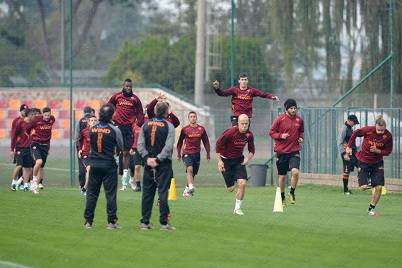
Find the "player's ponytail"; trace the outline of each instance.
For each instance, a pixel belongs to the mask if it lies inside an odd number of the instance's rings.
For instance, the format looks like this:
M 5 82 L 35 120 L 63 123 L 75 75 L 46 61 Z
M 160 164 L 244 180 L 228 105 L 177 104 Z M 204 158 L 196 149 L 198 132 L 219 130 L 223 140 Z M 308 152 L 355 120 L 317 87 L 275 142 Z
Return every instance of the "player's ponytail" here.
M 383 117 L 383 115 L 378 115 L 375 122 L 376 125 L 386 127 L 386 123 Z

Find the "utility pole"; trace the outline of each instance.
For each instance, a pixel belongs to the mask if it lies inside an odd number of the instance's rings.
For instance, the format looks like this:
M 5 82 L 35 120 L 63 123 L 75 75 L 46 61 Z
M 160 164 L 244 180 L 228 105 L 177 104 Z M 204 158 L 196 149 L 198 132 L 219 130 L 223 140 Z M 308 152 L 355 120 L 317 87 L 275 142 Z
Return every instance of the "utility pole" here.
M 60 73 L 60 82 L 63 87 L 65 84 L 65 63 L 64 65 L 65 59 L 65 23 L 65 5 L 64 0 L 60 0 Z
M 195 73 L 195 86 L 194 84 L 195 91 L 194 102 L 198 105 L 204 105 L 205 68 L 205 50 L 206 30 L 205 26 L 206 18 L 206 0 L 198 0 L 197 3 L 197 26 L 196 24 L 197 30 L 196 38 Z

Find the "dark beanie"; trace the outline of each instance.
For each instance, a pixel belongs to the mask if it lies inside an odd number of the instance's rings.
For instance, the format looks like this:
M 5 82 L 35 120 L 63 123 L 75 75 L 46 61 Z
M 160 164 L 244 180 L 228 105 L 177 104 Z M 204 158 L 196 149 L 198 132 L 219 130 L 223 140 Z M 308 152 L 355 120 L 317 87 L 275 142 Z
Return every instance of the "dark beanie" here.
M 292 107 L 293 107 L 293 106 L 297 108 L 297 104 L 295 100 L 293 99 L 287 99 L 284 104 L 285 110 L 287 110 Z

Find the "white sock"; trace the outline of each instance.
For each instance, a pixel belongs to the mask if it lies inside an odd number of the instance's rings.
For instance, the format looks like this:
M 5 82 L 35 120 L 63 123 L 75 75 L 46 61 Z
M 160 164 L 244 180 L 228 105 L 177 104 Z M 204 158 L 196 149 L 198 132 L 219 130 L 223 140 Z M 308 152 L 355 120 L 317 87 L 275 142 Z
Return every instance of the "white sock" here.
M 242 200 L 240 200 L 236 199 L 235 208 L 236 210 L 241 208 Z
M 189 184 L 188 188 L 191 189 L 195 188 L 194 187 L 193 184 Z
M 29 188 L 29 183 L 24 183 L 24 188 Z
M 23 181 L 23 177 L 21 177 L 17 180 L 17 184 L 20 185 Z
M 123 169 L 123 176 L 128 176 L 128 169 Z
M 11 185 L 15 185 L 17 182 L 18 181 L 14 179 L 13 178 L 12 183 Z
M 134 181 L 134 176 L 133 178 L 130 174 L 129 181 L 132 182 Z

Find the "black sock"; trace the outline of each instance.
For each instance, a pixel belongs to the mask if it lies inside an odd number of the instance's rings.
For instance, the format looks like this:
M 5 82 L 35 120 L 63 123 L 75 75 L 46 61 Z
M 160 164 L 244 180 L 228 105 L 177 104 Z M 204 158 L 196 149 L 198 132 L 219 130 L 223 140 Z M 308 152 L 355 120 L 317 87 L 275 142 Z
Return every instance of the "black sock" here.
M 348 179 L 343 179 L 343 182 L 344 192 L 347 192 L 348 190 Z
M 285 193 L 283 192 L 281 192 L 281 196 L 282 200 L 285 200 Z
M 290 192 L 291 195 L 295 195 L 295 188 L 291 187 Z
M 368 208 L 369 211 L 375 209 L 375 205 L 372 205 L 370 202 L 369 209 Z
M 136 184 L 136 186 L 140 187 L 141 186 L 141 182 L 139 181 L 137 181 Z

